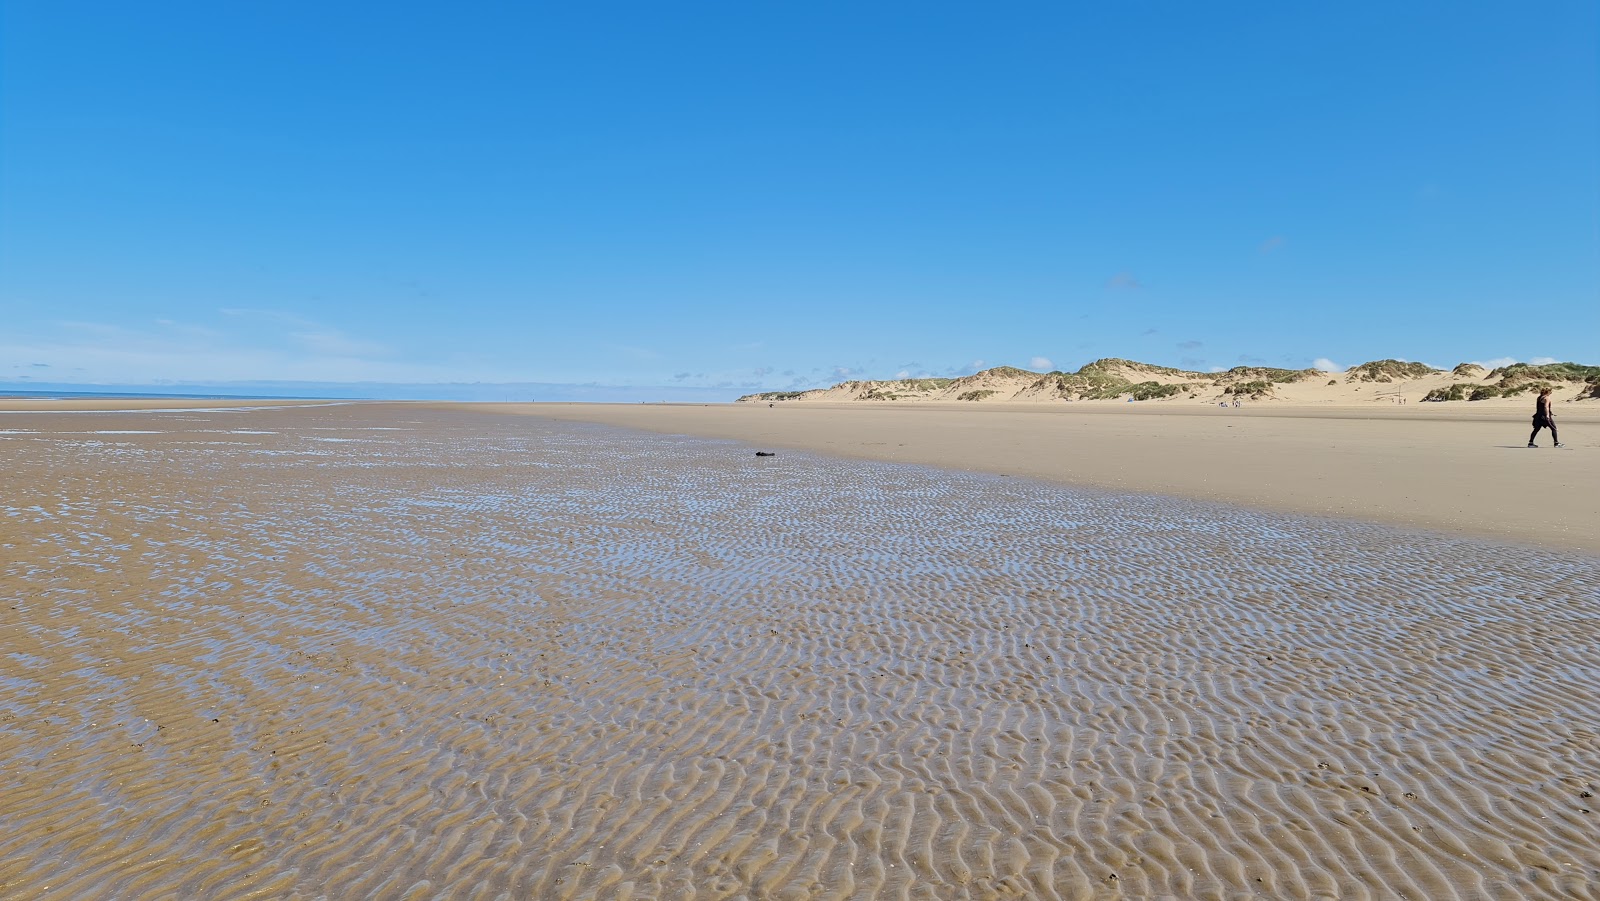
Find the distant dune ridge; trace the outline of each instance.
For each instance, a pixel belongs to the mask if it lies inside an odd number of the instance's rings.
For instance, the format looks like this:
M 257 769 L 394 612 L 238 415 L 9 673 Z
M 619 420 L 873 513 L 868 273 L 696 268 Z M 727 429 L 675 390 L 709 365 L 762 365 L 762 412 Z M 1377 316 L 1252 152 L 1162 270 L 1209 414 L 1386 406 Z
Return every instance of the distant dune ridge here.
M 758 393 L 739 397 L 739 402 L 834 402 L 880 401 L 983 402 L 1142 401 L 1230 403 L 1234 401 L 1272 401 L 1303 404 L 1339 404 L 1516 400 L 1524 403 L 1545 386 L 1551 387 L 1559 401 L 1600 400 L 1600 367 L 1567 362 L 1538 365 L 1519 363 L 1491 370 L 1474 363 L 1463 363 L 1447 371 L 1424 364 L 1391 359 L 1368 362 L 1341 372 L 1242 366 L 1219 372 L 1197 372 L 1109 357 L 1091 363 L 1072 373 L 1057 371 L 1040 373 L 1003 365 L 960 378 L 922 378 L 843 382 L 828 388 Z

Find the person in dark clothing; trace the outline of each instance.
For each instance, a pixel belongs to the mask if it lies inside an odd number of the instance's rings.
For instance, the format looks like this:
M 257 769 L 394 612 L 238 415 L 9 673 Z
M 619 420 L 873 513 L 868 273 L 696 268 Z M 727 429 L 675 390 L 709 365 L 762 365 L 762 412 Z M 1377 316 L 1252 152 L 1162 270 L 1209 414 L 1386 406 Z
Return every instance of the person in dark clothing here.
M 1545 388 L 1540 391 L 1536 403 L 1536 410 L 1532 420 L 1533 429 L 1530 435 L 1528 443 L 1529 449 L 1539 446 L 1534 442 L 1541 428 L 1549 428 L 1555 447 L 1562 447 L 1558 435 L 1553 408 L 1552 389 Z

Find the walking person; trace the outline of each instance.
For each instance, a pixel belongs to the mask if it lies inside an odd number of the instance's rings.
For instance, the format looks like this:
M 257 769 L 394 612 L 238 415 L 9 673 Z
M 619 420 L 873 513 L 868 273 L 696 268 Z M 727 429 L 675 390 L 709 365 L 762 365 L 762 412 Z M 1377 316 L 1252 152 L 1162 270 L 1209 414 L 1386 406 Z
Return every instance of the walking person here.
M 1555 420 L 1551 388 L 1546 387 L 1541 390 L 1536 401 L 1536 409 L 1532 421 L 1533 429 L 1529 436 L 1528 448 L 1537 448 L 1535 440 L 1541 428 L 1549 428 L 1555 448 L 1564 447 L 1559 441 Z

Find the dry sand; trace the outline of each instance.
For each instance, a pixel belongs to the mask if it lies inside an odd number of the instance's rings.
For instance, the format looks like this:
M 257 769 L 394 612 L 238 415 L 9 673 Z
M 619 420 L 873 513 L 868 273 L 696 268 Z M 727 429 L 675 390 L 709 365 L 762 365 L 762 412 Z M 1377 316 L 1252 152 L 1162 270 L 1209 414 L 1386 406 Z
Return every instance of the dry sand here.
M 737 440 L 768 448 L 796 448 L 851 457 L 1021 476 L 1068 484 L 1214 500 L 1285 512 L 1352 518 L 1600 553 L 1600 407 L 1563 404 L 1557 419 L 1566 448 L 1556 451 L 1546 430 L 1538 451 L 1526 449 L 1529 421 L 1519 408 L 1421 404 L 1359 407 L 1258 405 L 1226 410 L 1211 406 L 1145 406 L 1115 403 L 963 405 L 838 405 L 484 405 L 485 409 Z
M 1443 535 L 789 451 L 758 460 L 745 445 L 467 409 L 350 405 L 232 412 L 9 414 L 0 419 L 0 616 L 0 898 L 929 898 L 1390 899 L 1600 898 L 1600 557 Z M 976 470 L 1023 458 L 1026 421 L 984 416 L 842 428 L 824 417 L 762 427 L 858 456 L 940 435 L 966 455 L 985 443 L 958 430 L 1008 437 Z M 1099 436 L 1179 429 L 1192 453 L 1225 460 L 1223 427 L 1262 429 L 1235 449 L 1291 440 L 1260 418 L 1150 420 L 1088 415 Z M 561 412 L 679 430 L 685 410 Z M 1494 451 L 1516 473 L 1566 465 L 1550 453 Z M 692 431 L 749 427 L 763 409 L 695 421 Z

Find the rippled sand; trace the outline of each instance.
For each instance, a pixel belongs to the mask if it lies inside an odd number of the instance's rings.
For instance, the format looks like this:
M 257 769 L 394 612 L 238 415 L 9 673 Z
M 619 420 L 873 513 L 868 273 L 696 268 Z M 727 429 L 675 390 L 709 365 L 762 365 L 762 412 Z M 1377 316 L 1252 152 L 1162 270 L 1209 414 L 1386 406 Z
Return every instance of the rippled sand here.
M 1383 528 L 793 453 L 760 459 L 742 445 L 489 414 L 363 405 L 237 413 L 9 414 L 0 420 L 0 616 L 0 898 L 1597 898 L 1600 887 L 1600 559 Z

